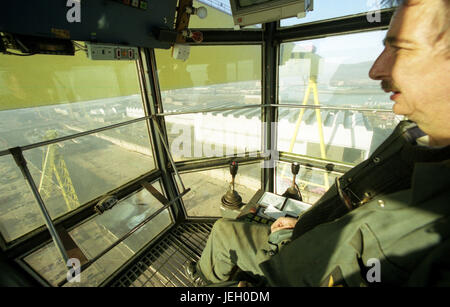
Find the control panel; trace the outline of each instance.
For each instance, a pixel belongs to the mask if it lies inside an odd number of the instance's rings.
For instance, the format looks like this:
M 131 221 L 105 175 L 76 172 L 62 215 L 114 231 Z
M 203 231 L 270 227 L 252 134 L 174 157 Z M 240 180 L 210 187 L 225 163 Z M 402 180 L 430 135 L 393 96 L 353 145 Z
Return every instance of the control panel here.
M 148 8 L 148 0 L 111 0 L 113 1 L 121 3 L 127 6 L 129 6 L 140 9 L 145 10 Z
M 137 58 L 138 48 L 134 47 L 113 45 L 101 44 L 90 43 L 86 43 L 87 51 L 87 55 L 89 59 L 94 60 L 136 60 Z
M 103 44 L 111 44 L 125 46 L 168 49 L 175 43 L 176 35 L 174 37 L 174 22 L 177 9 L 177 0 L 38 0 L 23 0 L 19 1 L 0 1 L 0 32 L 36 37 L 88 42 Z

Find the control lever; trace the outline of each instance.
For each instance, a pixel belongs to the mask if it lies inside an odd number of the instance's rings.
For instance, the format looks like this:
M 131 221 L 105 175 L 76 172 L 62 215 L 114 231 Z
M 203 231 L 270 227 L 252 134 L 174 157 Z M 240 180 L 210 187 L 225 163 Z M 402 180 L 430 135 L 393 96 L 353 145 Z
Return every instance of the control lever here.
M 291 164 L 291 171 L 293 175 L 292 183 L 291 185 L 285 192 L 282 196 L 285 197 L 294 199 L 300 201 L 302 201 L 302 196 L 299 188 L 297 184 L 296 183 L 296 177 L 298 174 L 300 169 L 300 165 L 296 162 L 295 162 Z
M 294 177 L 294 181 L 295 183 L 295 178 L 298 173 L 299 173 L 300 165 L 296 162 L 295 162 L 291 164 L 291 172 L 293 173 Z
M 236 161 L 232 161 L 230 165 L 230 173 L 232 177 L 232 179 L 228 190 L 224 196 L 222 198 L 222 204 L 226 207 L 233 209 L 239 209 L 242 205 L 242 199 L 240 195 L 235 190 L 235 176 L 237 175 L 238 169 L 238 164 Z
M 230 173 L 232 177 L 231 185 L 233 191 L 235 188 L 235 177 L 237 174 L 238 170 L 238 166 L 237 162 L 233 161 L 232 162 L 230 165 Z

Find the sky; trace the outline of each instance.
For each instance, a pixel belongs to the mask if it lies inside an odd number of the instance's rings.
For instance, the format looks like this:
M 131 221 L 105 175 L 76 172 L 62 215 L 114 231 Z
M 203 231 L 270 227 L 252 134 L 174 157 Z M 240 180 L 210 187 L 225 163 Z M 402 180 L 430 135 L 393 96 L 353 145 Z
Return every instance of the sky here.
M 374 60 L 381 53 L 384 48 L 382 42 L 384 38 L 386 31 L 373 31 L 368 33 L 351 34 L 326 38 L 312 41 L 315 45 L 317 49 L 317 53 L 328 61 L 348 64 Z M 316 21 L 366 12 L 373 12 L 380 9 L 380 0 L 314 0 L 314 11 L 308 13 L 306 17 L 302 19 L 294 18 L 285 19 L 281 21 L 281 25 L 285 26 Z
M 373 31 L 369 32 L 336 36 L 295 43 L 298 44 L 313 44 L 316 48 L 316 53 L 329 62 L 351 64 L 375 60 L 382 51 L 384 47 L 381 41 L 384 39 L 386 31 Z
M 372 11 L 380 8 L 380 0 L 314 0 L 314 10 L 308 13 L 306 17 L 300 20 L 296 18 L 285 19 L 281 21 L 282 26 L 285 26 L 294 24 L 310 22 L 320 20 L 349 15 L 365 12 Z M 221 0 L 226 1 L 228 0 Z
M 317 53 L 329 62 L 344 63 L 348 64 L 374 60 L 380 54 L 383 49 L 382 41 L 385 35 L 386 31 L 376 31 L 368 33 L 354 34 L 333 37 L 329 37 L 307 42 L 300 42 L 297 44 L 314 43 L 317 49 Z M 289 26 L 297 24 L 310 22 L 366 12 L 372 12 L 381 8 L 380 0 L 314 0 L 314 11 L 308 12 L 305 18 L 299 19 L 295 17 L 281 20 L 281 26 Z M 230 4 L 229 0 L 199 0 L 202 2 L 225 8 L 229 8 Z

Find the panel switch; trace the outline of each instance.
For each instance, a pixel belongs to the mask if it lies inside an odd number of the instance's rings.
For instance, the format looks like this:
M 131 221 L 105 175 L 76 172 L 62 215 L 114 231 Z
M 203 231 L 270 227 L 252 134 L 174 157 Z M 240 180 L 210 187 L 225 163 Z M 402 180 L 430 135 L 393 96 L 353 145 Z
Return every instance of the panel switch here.
M 88 58 L 92 60 L 136 60 L 138 53 L 138 48 L 136 47 L 122 46 L 118 45 L 100 44 L 86 42 Z

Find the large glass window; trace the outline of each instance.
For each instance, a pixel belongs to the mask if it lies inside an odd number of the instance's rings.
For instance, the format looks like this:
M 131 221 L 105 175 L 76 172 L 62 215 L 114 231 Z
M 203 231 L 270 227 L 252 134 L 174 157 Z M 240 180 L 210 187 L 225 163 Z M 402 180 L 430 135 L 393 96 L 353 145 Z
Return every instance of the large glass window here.
M 146 138 L 140 138 L 146 131 L 146 122 L 139 122 L 119 128 L 29 150 L 24 152 L 28 167 L 43 199 L 50 216 L 54 219 L 77 208 L 81 205 L 126 183 L 155 168 L 150 142 L 147 134 Z M 11 241 L 44 224 L 41 214 L 28 186 L 12 158 L 8 155 L 0 158 L 0 163 L 6 167 L 1 168 L 2 175 L 9 179 L 2 182 L 0 189 L 4 191 L 2 205 L 0 209 L 0 221 L 2 234 L 7 241 Z
M 261 148 L 261 108 L 253 108 L 220 112 L 207 112 L 192 114 L 166 116 L 166 124 L 171 151 L 173 158 L 177 161 L 204 158 L 221 157 L 235 155 L 243 155 L 250 152 L 255 155 Z
M 202 6 L 207 8 L 208 13 L 206 18 L 202 19 L 196 16 L 191 16 L 189 23 L 189 28 L 199 28 L 201 29 L 216 28 L 230 29 L 234 28 L 234 23 L 233 19 L 229 0 L 194 0 L 192 5 L 196 8 Z M 243 29 L 261 28 L 261 24 L 243 27 L 245 28 Z
M 261 46 L 246 45 L 244 46 L 191 46 L 189 58 L 184 62 L 173 58 L 170 50 L 155 50 L 157 63 L 157 67 L 164 110 L 166 112 L 190 111 L 207 107 L 212 108 L 229 107 L 239 105 L 257 104 L 261 102 Z
M 75 134 L 144 116 L 137 72 L 135 61 L 93 61 L 88 59 L 84 51 L 80 50 L 73 56 L 40 55 L 24 56 L 0 55 L 0 151 L 17 146 L 24 146 Z M 45 146 L 38 147 L 24 151 L 27 164 L 52 219 L 57 218 L 102 195 L 154 169 L 155 165 L 149 133 L 145 121 L 138 122 Z M 0 172 L 3 179 L 0 186 L 2 205 L 0 209 L 0 232 L 6 242 L 12 241 L 43 225 L 43 219 L 30 190 L 11 156 L 2 156 Z
M 69 234 L 79 247 L 87 258 L 91 259 L 95 257 L 160 208 L 163 205 L 146 190 L 142 189 L 122 200 L 110 210 L 74 228 Z M 161 232 L 174 222 L 168 210 L 165 210 L 158 215 L 130 236 L 107 253 L 81 273 L 81 283 L 66 283 L 65 286 L 97 286 Z M 67 269 L 53 242 L 32 253 L 24 258 L 25 262 L 53 286 L 66 279 Z M 153 184 L 156 189 L 162 192 L 161 186 L 158 182 Z
M 231 13 L 231 9 L 230 4 L 228 0 L 199 0 L 201 1 L 194 0 L 193 5 L 194 7 L 198 7 L 202 6 L 207 8 L 208 14 L 206 18 L 202 19 L 196 16 L 190 16 L 189 28 L 233 28 L 234 26 L 233 19 Z
M 20 170 L 17 166 L 12 156 L 0 156 L 0 229 L 1 235 L 6 242 L 9 242 L 44 224 L 44 220 L 34 197 Z
M 173 115 L 165 117 L 171 150 L 175 160 L 182 160 L 205 157 L 216 157 L 260 150 L 261 146 L 261 108 L 257 105 L 261 105 L 261 46 L 203 46 L 191 48 L 190 58 L 185 62 L 173 59 L 169 51 L 157 50 L 156 55 L 164 112 L 188 112 L 202 110 L 217 110 L 233 107 L 244 107 L 246 108 L 223 111 L 207 111 L 193 114 Z
M 181 177 L 185 186 L 191 188 L 191 191 L 182 198 L 186 209 L 189 216 L 221 216 L 220 208 L 222 196 L 228 191 L 231 180 L 231 176 L 229 171 L 229 167 L 183 173 L 182 172 Z M 250 200 L 257 190 L 261 188 L 261 163 L 252 163 L 254 164 L 240 165 L 238 169 L 238 173 L 235 179 L 235 189 L 242 198 L 242 202 L 246 203 Z
M 391 111 L 393 103 L 385 92 L 381 90 L 380 82 L 369 79 L 368 73 L 373 63 L 383 49 L 382 41 L 385 35 L 385 30 L 372 32 L 337 36 L 312 40 L 282 44 L 279 72 L 279 104 L 303 106 L 306 108 L 280 107 L 278 117 L 278 150 L 327 159 L 356 164 L 365 159 L 392 131 L 399 120 Z M 314 107 L 327 107 L 322 109 L 314 109 Z
M 85 52 L 80 50 L 73 56 L 42 55 L 24 56 L 0 55 L 0 150 L 18 146 L 22 146 L 53 138 L 72 134 L 76 131 L 85 131 L 115 123 L 122 122 L 135 117 L 134 112 L 137 108 L 142 108 L 142 103 L 135 61 L 92 61 L 88 59 Z M 56 130 L 56 134 L 48 134 L 48 130 Z
M 333 172 L 326 172 L 326 171 L 310 167 L 301 166 L 299 172 L 296 177 L 296 183 L 300 190 L 302 197 L 302 201 L 313 205 L 329 188 L 330 186 L 334 184 L 335 178 L 340 176 L 341 174 Z M 275 180 L 275 193 L 281 195 L 285 193 L 288 188 L 292 185 L 293 176 L 291 172 L 291 163 L 276 161 Z

